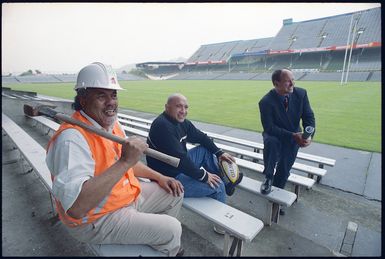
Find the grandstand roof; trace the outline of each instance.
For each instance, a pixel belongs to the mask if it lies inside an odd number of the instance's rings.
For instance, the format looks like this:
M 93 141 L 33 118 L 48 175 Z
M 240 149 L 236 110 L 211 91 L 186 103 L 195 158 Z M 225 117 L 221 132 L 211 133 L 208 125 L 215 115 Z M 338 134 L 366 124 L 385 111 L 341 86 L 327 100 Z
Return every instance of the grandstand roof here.
M 160 64 L 165 65 L 169 64 L 167 65 L 175 65 L 184 64 L 184 62 L 142 62 L 144 63 L 139 63 L 135 65 L 150 65 L 154 64 L 158 65 Z
M 361 31 L 355 35 L 354 44 L 362 44 L 357 47 L 364 47 L 379 46 L 381 41 L 381 8 L 373 8 L 356 12 L 327 17 L 288 24 L 284 24 L 279 31 L 270 44 L 269 49 L 274 51 L 293 50 L 297 50 L 300 52 L 307 49 L 313 51 L 318 48 L 318 51 L 340 49 L 346 49 L 348 37 L 355 32 Z
M 377 8 L 373 8 L 359 11 L 347 13 L 336 15 L 324 17 L 309 20 L 294 22 L 292 20 L 292 23 L 303 23 L 316 21 L 328 19 L 333 18 L 335 18 L 347 16 L 351 16 L 353 14 L 369 11 L 369 10 L 380 9 L 379 7 L 375 7 Z M 288 19 L 284 19 L 287 20 L 292 19 L 290 18 Z
M 273 38 L 269 37 L 270 38 L 266 38 L 247 40 L 241 40 L 210 44 L 206 44 L 202 45 L 186 62 L 186 64 L 206 64 L 213 63 L 211 64 L 220 63 L 226 63 L 229 58 L 236 54 L 238 55 L 244 53 L 256 53 L 262 51 L 266 49 Z
M 370 9 L 327 17 L 298 22 L 292 22 L 292 19 L 285 19 L 283 25 L 275 37 L 259 39 L 230 41 L 228 42 L 214 43 L 201 45 L 199 49 L 186 61 L 186 65 L 199 64 L 225 64 L 232 57 L 269 54 L 275 54 L 297 52 L 309 52 L 320 51 L 343 50 L 350 46 L 346 44 L 349 32 L 353 31 L 355 23 L 356 31 L 353 47 L 357 48 L 376 47 L 381 46 L 381 7 Z M 349 26 L 354 17 L 354 24 Z

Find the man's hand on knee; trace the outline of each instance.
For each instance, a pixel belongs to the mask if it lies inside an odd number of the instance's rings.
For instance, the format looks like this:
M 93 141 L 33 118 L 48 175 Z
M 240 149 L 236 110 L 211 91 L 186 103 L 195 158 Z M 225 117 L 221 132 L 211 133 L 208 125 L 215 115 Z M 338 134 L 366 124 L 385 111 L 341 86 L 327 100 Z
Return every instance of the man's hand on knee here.
M 182 186 L 181 182 L 171 177 L 164 176 L 159 179 L 158 184 L 169 193 L 173 195 L 174 196 L 179 196 L 183 195 L 184 191 L 183 184 Z
M 219 176 L 218 175 L 207 172 L 208 176 L 207 182 L 211 187 L 211 188 L 215 189 L 215 188 L 219 187 L 221 180 Z

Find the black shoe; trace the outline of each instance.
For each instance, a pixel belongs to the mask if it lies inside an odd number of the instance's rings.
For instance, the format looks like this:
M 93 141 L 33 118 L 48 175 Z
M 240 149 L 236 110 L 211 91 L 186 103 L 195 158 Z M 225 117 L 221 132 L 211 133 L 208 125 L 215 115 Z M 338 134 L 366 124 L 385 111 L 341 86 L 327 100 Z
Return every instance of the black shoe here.
M 241 173 L 239 173 L 239 177 L 235 183 L 229 182 L 225 183 L 225 187 L 226 193 L 228 196 L 232 196 L 233 195 L 235 191 L 235 187 L 241 182 L 243 178 L 243 174 Z M 226 182 L 226 179 L 225 180 Z
M 283 216 L 285 215 L 285 211 L 282 209 L 280 209 L 279 213 L 282 217 Z
M 233 195 L 235 191 L 235 186 L 234 186 L 230 183 L 226 185 L 225 186 L 226 194 L 229 196 Z
M 261 186 L 261 190 L 260 190 L 262 194 L 267 194 L 271 192 L 272 180 L 268 179 L 265 179 L 265 181 Z
M 184 248 L 182 247 L 181 246 L 178 252 L 177 251 L 176 257 L 182 257 L 184 254 Z

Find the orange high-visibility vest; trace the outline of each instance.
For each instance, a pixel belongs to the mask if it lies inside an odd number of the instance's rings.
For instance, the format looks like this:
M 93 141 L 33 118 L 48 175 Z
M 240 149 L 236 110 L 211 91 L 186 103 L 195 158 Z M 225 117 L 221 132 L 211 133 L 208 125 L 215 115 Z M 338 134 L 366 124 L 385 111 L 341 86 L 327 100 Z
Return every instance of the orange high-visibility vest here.
M 140 193 L 140 185 L 138 180 L 134 175 L 133 169 L 131 167 L 115 185 L 107 196 L 94 208 L 89 211 L 86 216 L 80 219 L 76 219 L 68 215 L 64 210 L 59 200 L 55 198 L 57 210 L 60 218 L 67 226 L 72 227 L 78 226 L 82 224 L 87 224 L 92 222 L 106 214 L 107 214 L 129 204 L 136 200 Z M 50 140 L 47 146 L 47 151 L 51 144 L 63 130 L 70 128 L 74 128 L 80 131 L 85 138 L 88 144 L 95 163 L 94 174 L 95 177 L 103 173 L 108 168 L 114 164 L 120 157 L 122 145 L 85 130 L 78 126 L 66 123 L 63 123 Z M 77 111 L 71 117 L 90 125 L 93 124 L 89 121 Z M 116 122 L 112 131 L 113 134 L 121 137 L 125 136 Z M 54 175 L 50 174 L 54 181 Z

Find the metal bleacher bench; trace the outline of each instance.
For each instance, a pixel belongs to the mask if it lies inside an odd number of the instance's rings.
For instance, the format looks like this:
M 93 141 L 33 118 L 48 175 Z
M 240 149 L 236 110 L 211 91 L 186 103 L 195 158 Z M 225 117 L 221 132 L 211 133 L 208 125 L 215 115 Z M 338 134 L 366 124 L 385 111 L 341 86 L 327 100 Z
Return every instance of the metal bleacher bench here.
M 262 150 L 264 149 L 264 145 L 260 143 L 232 137 L 214 133 L 209 132 L 205 132 L 208 136 L 214 139 L 221 140 L 241 145 L 248 147 L 253 148 L 254 150 L 257 154 Z M 324 157 L 307 154 L 302 152 L 298 152 L 297 157 L 297 158 L 308 161 L 318 164 L 318 168 L 323 169 L 325 165 L 332 166 L 334 166 L 336 161 L 333 159 L 326 158 Z M 316 170 L 313 170 L 317 176 L 317 182 L 319 182 L 324 174 L 326 174 L 326 170 L 322 170 L 317 172 Z M 263 159 L 262 155 L 261 157 L 256 156 L 255 159 Z M 301 171 L 301 167 L 294 168 Z M 309 176 L 311 176 L 313 172 L 309 172 Z
M 242 253 L 243 241 L 251 242 L 254 238 L 262 229 L 264 225 L 262 221 L 245 213 L 230 206 L 213 199 L 204 197 L 206 198 L 185 198 L 183 202 L 183 206 L 215 224 L 221 226 L 225 231 L 225 239 L 223 251 L 224 256 L 232 255 L 236 251 L 239 257 Z M 164 255 L 145 245 L 90 245 L 96 254 L 104 256 L 136 256 L 140 255 L 147 256 L 160 256 Z M 28 116 L 27 117 L 54 131 L 58 130 L 59 124 L 43 116 L 36 116 L 32 117 Z M 233 239 L 230 248 L 229 245 L 231 239 Z M 44 153 L 45 158 L 45 150 Z
M 227 152 L 232 153 L 236 155 L 240 155 L 241 157 L 236 159 L 238 166 L 239 166 L 258 173 L 263 173 L 264 166 L 258 163 L 247 160 L 242 158 L 243 157 L 247 157 L 258 160 L 263 160 L 263 155 L 259 153 L 254 152 L 242 149 L 227 145 L 216 143 L 217 146 Z M 300 191 L 300 185 L 307 189 L 311 189 L 316 182 L 312 178 L 306 177 L 296 174 L 290 174 L 288 181 L 293 184 L 294 189 L 294 193 L 296 194 L 298 199 Z M 126 127 L 127 130 L 134 134 L 140 135 L 147 138 L 147 133 L 142 133 L 144 132 L 149 132 L 150 126 L 146 124 L 130 121 L 119 117 L 119 122 Z M 313 175 L 322 176 L 326 174 L 326 170 L 324 169 L 302 164 L 295 162 L 292 168 Z M 145 130 L 141 133 L 141 129 Z
M 135 121 L 145 124 L 150 125 L 152 124 L 152 120 L 149 120 L 133 116 L 124 114 L 122 113 L 118 113 L 118 118 L 121 118 L 126 119 L 131 121 Z
M 260 143 L 238 138 L 233 137 L 215 133 L 204 131 L 208 136 L 214 139 L 220 140 L 235 144 L 240 145 L 247 147 L 252 148 L 255 153 L 259 153 L 260 151 L 264 149 L 264 145 Z M 316 163 L 320 169 L 324 169 L 324 165 L 331 166 L 335 166 L 336 160 L 320 156 L 318 156 L 301 152 L 298 152 L 297 159 L 303 160 Z M 139 123 L 133 127 L 140 127 L 140 123 L 145 124 L 142 128 L 144 129 L 150 125 L 151 125 L 152 121 L 125 114 L 119 113 L 118 116 L 121 119 Z M 317 176 L 317 182 L 319 182 L 326 172 L 326 170 L 318 170 L 313 169 L 313 172 L 309 171 L 308 176 L 312 178 L 312 174 Z M 245 154 L 238 153 L 241 155 L 247 156 L 256 160 L 260 160 L 264 158 L 259 155 L 254 155 L 254 156 L 245 150 Z M 302 167 L 301 164 L 296 163 L 295 167 L 292 168 L 302 171 L 308 170 L 310 168 Z
M 296 194 L 283 189 L 278 188 L 273 186 L 272 190 L 269 194 L 265 195 L 260 192 L 261 182 L 244 176 L 241 182 L 237 186 L 242 189 L 246 191 L 250 192 L 263 198 L 268 201 L 267 208 L 266 212 L 263 218 L 264 223 L 268 225 L 272 225 L 272 222 L 278 223 L 279 219 L 279 208 L 282 206 L 289 207 L 298 199 Z M 132 134 L 147 138 L 148 132 L 123 125 L 122 126 L 126 133 Z M 248 163 L 257 165 L 257 164 L 237 158 L 235 158 L 238 165 L 242 165 L 244 166 Z M 190 149 L 195 146 L 191 144 L 187 144 L 187 148 Z M 250 169 L 252 170 L 256 169 L 251 165 Z M 314 182 L 312 179 L 304 178 L 309 180 Z

